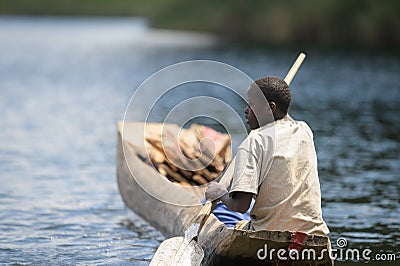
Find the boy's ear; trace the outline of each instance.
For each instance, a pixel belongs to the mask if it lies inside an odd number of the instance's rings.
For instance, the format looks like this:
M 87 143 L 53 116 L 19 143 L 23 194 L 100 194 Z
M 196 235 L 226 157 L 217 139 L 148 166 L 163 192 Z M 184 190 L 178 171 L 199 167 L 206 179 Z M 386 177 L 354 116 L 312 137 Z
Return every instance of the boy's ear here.
M 269 103 L 271 110 L 272 113 L 276 113 L 275 112 L 277 108 L 276 103 L 272 101 L 269 102 Z

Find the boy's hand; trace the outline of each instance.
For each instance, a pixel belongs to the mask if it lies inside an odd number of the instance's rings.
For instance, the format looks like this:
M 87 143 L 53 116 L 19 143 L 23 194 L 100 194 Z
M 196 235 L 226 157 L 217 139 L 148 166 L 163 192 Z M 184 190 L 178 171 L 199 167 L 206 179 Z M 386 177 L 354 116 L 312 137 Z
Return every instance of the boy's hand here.
M 205 196 L 207 200 L 213 201 L 219 199 L 224 195 L 228 193 L 226 184 L 214 182 L 215 181 L 208 183 L 208 187 L 205 193 Z

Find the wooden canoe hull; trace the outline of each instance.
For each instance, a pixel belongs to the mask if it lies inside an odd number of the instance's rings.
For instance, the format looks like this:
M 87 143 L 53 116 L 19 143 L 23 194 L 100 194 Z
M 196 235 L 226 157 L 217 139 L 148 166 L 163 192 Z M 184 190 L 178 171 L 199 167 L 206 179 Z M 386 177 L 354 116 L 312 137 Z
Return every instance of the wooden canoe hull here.
M 123 132 L 121 121 L 118 125 L 117 172 L 117 180 L 120 193 L 126 206 L 144 219 L 166 237 L 183 236 L 185 231 L 193 221 L 201 208 L 200 200 L 204 191 L 201 187 L 196 190 L 185 187 L 177 186 L 164 178 L 150 166 L 143 163 L 136 153 L 135 145 L 140 146 L 142 135 L 138 134 L 141 130 L 136 130 L 140 123 L 125 123 Z M 199 235 L 198 242 L 203 248 L 205 255 L 202 265 L 210 265 L 252 263 L 266 265 L 276 263 L 258 259 L 257 252 L 267 246 L 268 250 L 275 249 L 287 249 L 291 238 L 291 232 L 266 231 L 253 231 L 232 229 L 227 227 L 211 214 Z M 329 246 L 329 238 L 320 236 L 309 236 L 303 247 L 313 249 L 318 253 Z M 332 265 L 327 252 L 323 259 L 318 261 L 311 260 L 297 261 L 293 265 Z M 184 206 L 169 203 L 159 199 L 167 195 L 185 203 Z M 150 187 L 152 193 L 148 192 Z

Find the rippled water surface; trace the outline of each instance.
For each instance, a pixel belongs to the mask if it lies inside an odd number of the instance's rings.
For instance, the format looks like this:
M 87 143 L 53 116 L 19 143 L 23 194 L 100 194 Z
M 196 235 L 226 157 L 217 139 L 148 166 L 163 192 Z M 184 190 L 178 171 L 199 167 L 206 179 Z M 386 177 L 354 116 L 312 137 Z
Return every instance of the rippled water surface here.
M 247 49 L 213 44 L 213 40 L 207 37 L 148 30 L 144 21 L 135 19 L 0 17 L 0 110 L 1 114 L 0 147 L 0 263 L 23 264 L 148 264 L 163 237 L 139 218 L 129 216 L 120 198 L 115 177 L 116 120 L 122 119 L 125 108 L 134 89 L 150 75 L 168 65 L 189 59 L 209 59 L 221 61 L 237 67 L 253 78 L 269 75 L 284 76 L 298 51 Z M 324 217 L 330 227 L 332 241 L 344 236 L 352 248 L 371 248 L 375 253 L 382 252 L 399 254 L 400 172 L 400 60 L 386 55 L 353 52 L 315 51 L 311 50 L 292 86 L 294 102 L 291 112 L 293 117 L 307 121 L 314 131 L 318 155 Z

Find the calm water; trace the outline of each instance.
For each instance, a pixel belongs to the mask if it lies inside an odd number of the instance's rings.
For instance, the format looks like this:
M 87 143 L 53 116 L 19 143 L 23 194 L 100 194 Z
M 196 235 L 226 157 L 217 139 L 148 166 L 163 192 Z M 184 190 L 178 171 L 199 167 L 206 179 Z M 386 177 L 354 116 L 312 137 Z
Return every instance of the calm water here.
M 189 59 L 210 59 L 225 62 L 242 70 L 253 78 L 269 75 L 284 76 L 298 51 L 247 49 L 212 45 L 213 41 L 203 36 L 182 35 L 170 32 L 149 31 L 144 21 L 132 19 L 38 18 L 0 17 L 0 123 L 0 263 L 11 264 L 67 265 L 72 264 L 148 264 L 163 237 L 139 218 L 129 216 L 123 204 L 116 186 L 115 171 L 116 121 L 122 119 L 124 110 L 134 89 L 150 75 L 168 65 Z M 291 111 L 293 117 L 307 121 L 313 129 L 318 154 L 324 216 L 330 228 L 333 243 L 339 237 L 345 237 L 352 248 L 370 248 L 376 253 L 395 253 L 399 261 L 400 195 L 400 160 L 400 60 L 389 56 L 363 53 L 325 52 L 311 50 L 292 86 L 294 97 L 294 104 Z

